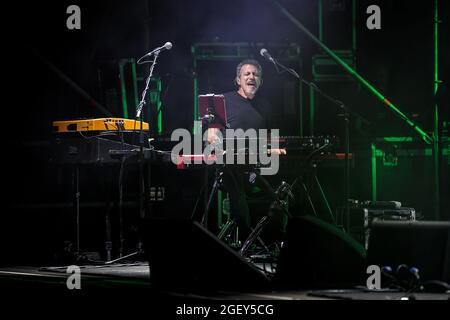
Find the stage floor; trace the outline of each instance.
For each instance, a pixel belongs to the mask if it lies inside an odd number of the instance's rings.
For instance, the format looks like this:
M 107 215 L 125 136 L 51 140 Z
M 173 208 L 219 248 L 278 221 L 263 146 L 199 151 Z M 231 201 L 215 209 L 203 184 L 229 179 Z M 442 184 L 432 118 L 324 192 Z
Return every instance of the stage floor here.
M 177 291 L 163 291 L 154 289 L 151 284 L 150 277 L 150 270 L 147 262 L 139 262 L 135 263 L 130 263 L 106 265 L 88 265 L 80 266 L 81 278 L 81 289 L 131 289 L 131 288 L 148 290 L 154 293 L 160 293 L 165 296 L 177 298 L 183 297 L 196 299 L 227 300 L 305 300 L 330 299 L 311 296 L 308 291 L 286 291 L 254 292 L 232 292 L 228 291 L 200 292 L 194 289 L 189 292 L 185 290 Z M 10 287 L 19 288 L 30 288 L 34 289 L 45 288 L 60 290 L 64 289 L 68 290 L 66 283 L 68 278 L 71 274 L 67 273 L 67 266 L 49 266 L 45 267 L 27 266 L 16 266 L 12 267 L 0 267 L 0 284 L 2 288 Z
M 247 291 L 238 292 L 234 291 L 213 291 L 203 292 L 195 289 L 189 290 L 164 290 L 152 288 L 150 278 L 150 270 L 147 262 L 130 263 L 103 265 L 86 265 L 80 266 L 81 278 L 81 290 L 93 291 L 99 289 L 123 289 L 144 290 L 154 296 L 167 298 L 197 300 L 208 300 L 212 301 L 229 300 L 293 301 L 298 300 L 427 300 L 450 300 L 450 293 L 408 293 L 391 290 L 370 291 L 361 287 L 345 289 L 297 290 Z M 72 274 L 67 272 L 67 266 L 48 266 L 44 267 L 34 266 L 12 266 L 8 267 L 0 267 L 0 287 L 4 290 L 10 288 L 14 290 L 47 289 L 60 291 L 67 290 L 67 279 Z

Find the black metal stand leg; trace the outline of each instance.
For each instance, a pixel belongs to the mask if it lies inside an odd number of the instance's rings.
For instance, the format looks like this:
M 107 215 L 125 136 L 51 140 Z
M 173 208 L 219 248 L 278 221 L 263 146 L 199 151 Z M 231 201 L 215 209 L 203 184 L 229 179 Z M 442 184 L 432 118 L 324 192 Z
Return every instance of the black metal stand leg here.
M 115 206 L 113 199 L 111 198 L 112 194 L 112 189 L 113 185 L 105 181 L 104 180 L 103 184 L 103 189 L 108 196 L 105 200 L 105 248 L 106 260 L 112 260 L 112 251 L 113 247 L 112 238 L 112 212 Z
M 349 114 L 346 109 L 344 121 L 345 121 L 345 157 L 344 180 L 344 203 L 346 223 L 345 228 L 346 232 L 349 232 L 350 209 L 349 205 L 350 193 L 350 162 L 349 158 L 350 148 L 350 128 L 349 130 L 350 121 Z
M 308 174 L 307 178 L 305 174 L 296 179 L 296 180 L 301 178 L 302 182 L 301 182 L 304 194 L 311 208 L 313 214 L 318 218 L 318 213 L 311 196 L 310 190 L 309 190 L 305 181 L 308 178 L 309 183 L 309 184 L 314 183 L 318 190 L 319 196 L 325 207 L 328 216 L 332 223 L 337 224 L 336 220 L 330 205 L 323 190 L 316 173 L 313 171 Z
M 121 257 L 114 260 L 112 260 L 105 262 L 105 265 L 112 264 L 126 259 L 137 255 L 140 254 L 140 251 L 135 251 L 137 252 L 134 252 L 128 255 L 124 256 Z
M 76 241 L 77 255 L 81 254 L 80 253 L 80 200 L 79 179 L 79 164 L 75 165 L 75 170 L 73 174 L 73 181 L 75 192 L 74 196 L 76 220 Z
M 202 225 L 207 229 L 208 229 L 208 219 L 210 210 L 212 205 L 212 201 L 216 193 L 220 183 L 220 172 L 217 168 L 214 181 L 206 206 L 201 222 Z
M 112 240 L 111 235 L 112 237 L 111 230 L 111 206 L 107 208 L 106 216 L 105 220 L 105 224 L 106 230 L 105 229 L 106 239 L 105 243 L 106 257 L 107 261 L 111 260 L 112 256 Z
M 313 213 L 317 218 L 318 215 L 316 209 L 313 202 L 309 191 L 305 183 L 303 182 L 302 181 L 302 186 L 306 197 Z
M 336 221 L 331 208 L 327 199 L 324 193 L 320 183 L 317 177 L 317 175 L 314 175 L 314 181 L 318 189 L 323 202 L 324 203 L 328 214 L 334 224 L 336 224 Z
M 269 250 L 265 244 L 259 236 L 264 229 L 268 222 L 269 221 L 268 216 L 264 216 L 258 223 L 244 243 L 240 251 L 240 253 L 243 257 L 247 252 L 248 250 L 255 241 L 258 240 L 266 251 L 269 252 Z
M 150 209 L 149 203 L 150 203 L 149 195 L 150 193 L 150 175 L 151 165 L 145 166 L 145 161 L 142 149 L 141 151 L 139 163 L 140 183 L 140 216 L 141 220 L 145 219 L 149 213 Z M 137 251 L 127 256 L 128 257 L 136 255 L 143 253 L 144 247 L 142 237 L 139 235 L 137 247 L 136 249 Z M 141 150 L 143 147 L 143 141 L 141 141 Z M 144 174 L 147 173 L 147 182 L 144 175 Z
M 204 213 L 210 210 L 208 208 L 209 206 L 209 202 L 210 196 L 208 196 L 208 191 L 207 193 L 209 181 L 209 172 L 208 167 L 205 167 L 204 176 L 203 175 L 205 191 L 204 194 L 204 210 L 203 215 L 201 220 L 201 224 L 204 226 L 208 224 L 208 219 L 207 214 Z
M 239 234 L 239 229 L 234 219 L 229 219 L 226 224 L 222 226 L 218 235 L 218 238 L 226 243 L 231 247 L 236 248 L 240 247 Z
M 218 235 L 218 238 L 225 241 L 230 235 L 234 230 L 236 228 L 236 224 L 234 220 L 230 219 L 221 229 Z
M 119 237 L 119 241 L 118 256 L 122 258 L 124 251 L 124 242 L 125 242 L 123 230 L 123 180 L 125 165 L 125 157 L 122 157 L 121 162 L 121 164 L 119 174 L 119 183 L 118 181 L 119 187 L 119 191 L 118 189 L 119 194 L 118 209 Z M 110 261 L 110 259 L 107 260 Z

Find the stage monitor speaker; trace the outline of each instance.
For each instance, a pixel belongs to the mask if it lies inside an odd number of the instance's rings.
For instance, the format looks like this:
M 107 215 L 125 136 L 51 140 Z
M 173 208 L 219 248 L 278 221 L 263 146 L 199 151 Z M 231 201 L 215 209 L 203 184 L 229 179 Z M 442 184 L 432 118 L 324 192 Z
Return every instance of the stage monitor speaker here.
M 245 260 L 237 253 L 198 223 L 190 220 L 168 219 L 154 219 L 146 219 L 143 226 L 145 251 L 149 260 L 151 285 L 158 288 L 189 290 L 260 290 L 268 289 L 270 284 L 269 280 L 263 272 Z
M 373 221 L 369 237 L 368 256 L 368 263 L 380 266 L 389 266 L 394 270 L 400 265 L 404 264 L 410 267 L 415 267 L 419 269 L 419 276 L 422 281 L 438 280 L 448 282 L 450 281 L 450 222 L 438 221 Z
M 364 248 L 356 241 L 335 226 L 313 216 L 305 216 L 289 220 L 287 228 L 285 241 L 282 248 L 276 274 L 274 281 L 277 286 L 285 288 L 306 288 L 310 289 L 317 288 L 347 288 L 353 285 L 364 284 L 366 263 Z

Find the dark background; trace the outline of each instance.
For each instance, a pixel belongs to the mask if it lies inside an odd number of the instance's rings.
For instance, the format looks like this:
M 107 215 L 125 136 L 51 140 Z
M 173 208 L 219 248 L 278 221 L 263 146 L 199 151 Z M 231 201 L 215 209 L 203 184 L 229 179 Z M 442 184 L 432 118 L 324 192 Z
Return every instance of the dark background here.
M 63 246 L 64 240 L 74 241 L 73 188 L 72 169 L 49 162 L 52 155 L 52 121 L 105 116 L 44 64 L 43 59 L 59 69 L 117 117 L 122 117 L 120 110 L 109 105 L 102 87 L 105 83 L 118 85 L 117 73 L 107 71 L 104 66 L 124 58 L 137 58 L 168 41 L 173 43 L 173 49 L 161 53 L 154 75 L 161 77 L 163 86 L 164 133 L 168 134 L 175 128 L 193 128 L 193 71 L 191 45 L 200 42 L 298 43 L 301 48 L 301 65 L 297 70 L 310 81 L 312 56 L 321 52 L 316 44 L 299 30 L 267 0 L 138 1 L 80 1 L 38 2 L 11 5 L 5 14 L 10 17 L 5 28 L 7 40 L 5 66 L 6 73 L 3 110 L 6 124 L 4 132 L 4 202 L 6 206 L 1 222 L 7 262 L 32 260 L 31 256 L 47 262 Z M 417 2 L 403 0 L 356 1 L 356 70 L 370 83 L 428 133 L 433 130 L 433 2 L 424 0 Z M 352 198 L 364 200 L 370 199 L 370 170 L 369 145 L 377 136 L 417 136 L 401 119 L 358 84 L 352 83 L 318 83 L 321 88 L 340 99 L 362 118 L 352 118 L 352 148 L 360 160 L 352 173 Z M 392 198 L 380 200 L 402 200 L 405 206 L 416 207 L 426 218 L 448 218 L 448 207 L 444 209 L 441 217 L 433 217 L 431 158 L 408 157 L 406 166 L 379 178 L 379 195 Z M 81 175 L 82 200 L 101 204 L 82 209 L 82 227 L 86 250 L 101 251 L 104 234 L 103 215 L 105 198 L 117 196 L 114 187 L 117 171 L 111 168 L 88 168 Z M 158 173 L 156 181 L 178 180 L 170 205 L 158 207 L 158 215 L 189 216 L 201 184 L 197 174 L 190 173 L 173 180 L 179 173 Z M 347 49 L 349 42 L 349 1 L 324 1 L 324 39 L 331 49 Z M 208 75 L 200 79 L 204 90 L 219 92 L 234 90 L 233 78 L 237 61 L 206 65 L 202 71 Z M 287 74 L 277 75 L 269 64 L 256 51 L 252 53 L 262 64 L 265 75 L 261 94 L 272 100 L 273 112 L 283 119 L 283 105 L 277 97 L 279 85 L 293 80 Z M 314 34 L 318 33 L 318 0 L 280 0 L 281 4 Z M 448 80 L 449 34 L 449 1 L 440 1 L 440 71 L 442 80 Z M 319 99 L 320 111 L 316 125 L 327 122 L 320 133 L 338 134 L 342 139 L 342 129 L 334 106 Z M 333 207 L 340 205 L 343 172 L 339 169 L 324 170 L 321 177 Z M 66 25 L 66 7 L 75 3 L 81 7 L 81 30 L 67 30 Z M 368 30 L 365 25 L 368 16 L 364 10 L 373 3 L 381 7 L 381 30 Z M 132 204 L 137 200 L 137 168 L 130 166 L 125 197 Z M 282 133 L 295 134 L 297 129 L 287 113 L 286 128 L 280 127 Z M 298 98 L 306 110 L 309 103 L 308 89 L 304 88 L 304 95 Z M 136 215 L 136 204 L 128 209 L 131 222 Z M 148 64 L 137 69 L 140 75 L 148 75 Z M 306 135 L 310 127 L 305 112 L 303 121 Z M 344 5 L 343 11 L 327 11 L 335 5 Z M 413 146 L 424 149 L 424 143 L 419 141 Z M 133 233 L 133 223 L 129 222 L 130 238 Z M 442 173 L 448 182 L 448 169 Z M 394 188 L 389 178 L 399 183 Z

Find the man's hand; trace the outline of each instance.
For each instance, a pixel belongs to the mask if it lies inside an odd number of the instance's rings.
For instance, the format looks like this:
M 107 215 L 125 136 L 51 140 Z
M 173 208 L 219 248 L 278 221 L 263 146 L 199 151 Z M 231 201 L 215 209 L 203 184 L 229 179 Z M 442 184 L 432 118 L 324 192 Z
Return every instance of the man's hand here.
M 211 144 L 219 140 L 218 134 L 220 131 L 219 129 L 215 128 L 208 128 L 207 130 L 208 134 L 207 135 L 208 143 Z
M 286 155 L 287 153 L 286 149 L 282 148 L 284 149 L 268 149 L 268 154 L 275 154 L 282 155 Z

